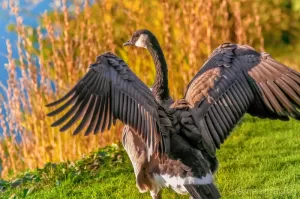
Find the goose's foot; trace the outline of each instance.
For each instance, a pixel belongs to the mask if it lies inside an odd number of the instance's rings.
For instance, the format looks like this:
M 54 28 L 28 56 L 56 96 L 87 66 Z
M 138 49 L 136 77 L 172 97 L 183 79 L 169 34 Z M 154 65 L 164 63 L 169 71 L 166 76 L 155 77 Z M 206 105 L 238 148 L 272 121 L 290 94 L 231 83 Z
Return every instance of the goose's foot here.
M 162 195 L 160 189 L 159 191 L 155 190 L 151 190 L 150 192 L 152 199 L 162 199 Z

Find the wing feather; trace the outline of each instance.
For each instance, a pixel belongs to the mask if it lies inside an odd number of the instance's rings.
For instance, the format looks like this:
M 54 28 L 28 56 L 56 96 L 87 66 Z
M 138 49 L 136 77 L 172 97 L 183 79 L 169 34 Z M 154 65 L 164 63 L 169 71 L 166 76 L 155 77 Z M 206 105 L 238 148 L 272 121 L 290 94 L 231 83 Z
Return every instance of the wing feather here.
M 213 154 L 214 147 L 219 148 L 236 124 L 246 112 L 259 117 L 286 120 L 290 117 L 294 117 L 296 119 L 300 119 L 300 74 L 284 65 L 271 58 L 269 54 L 256 52 L 253 48 L 234 44 L 223 44 L 213 52 L 209 59 L 195 76 L 189 84 L 185 96 L 185 100 L 191 105 L 193 114 L 193 119 L 203 138 L 207 142 L 203 142 L 201 147 L 207 150 L 209 154 Z M 208 133 L 213 139 L 209 139 Z
M 227 131 L 227 130 L 225 125 L 220 116 L 216 110 L 214 105 L 211 106 L 211 111 L 209 112 L 212 112 L 216 119 L 215 121 L 214 119 L 214 124 L 216 125 L 217 123 L 220 127 L 220 131 L 219 134 L 223 136 L 224 138 L 224 133 L 222 133 Z
M 90 134 L 94 130 L 98 120 L 99 115 L 98 113 L 100 108 L 101 102 L 101 98 L 100 96 L 96 96 L 96 100 L 94 109 L 92 113 L 92 117 L 89 124 L 87 129 L 84 135 L 86 136 Z
M 231 127 L 229 123 L 231 122 L 229 120 L 231 119 L 228 119 L 227 114 L 224 110 L 221 109 L 223 108 L 218 105 L 216 105 L 212 106 L 216 109 L 216 115 L 217 113 L 220 117 L 222 122 L 223 122 L 225 126 L 224 130 L 225 129 L 224 133 L 228 131 L 226 130 L 229 130 Z
M 105 103 L 106 99 L 105 95 L 103 96 L 101 96 L 101 101 L 100 106 L 97 113 L 100 116 L 98 116 L 96 125 L 94 129 L 93 128 L 94 134 L 96 134 L 100 131 L 101 127 L 102 120 L 103 116 L 103 114 L 105 111 Z
M 244 88 L 243 90 L 243 86 L 241 82 L 240 80 L 239 82 L 240 77 L 239 79 L 238 77 L 237 82 L 234 86 L 236 87 L 236 91 L 239 93 L 244 104 L 244 107 L 248 108 L 251 102 L 249 100 L 247 94 L 246 95 Z
M 87 110 L 84 115 L 82 120 L 75 130 L 74 130 L 73 134 L 75 135 L 79 133 L 85 126 L 89 121 L 90 123 L 91 116 L 92 118 L 92 113 L 94 109 L 96 104 L 95 105 L 96 96 L 94 95 L 92 95 L 91 99 L 88 106 Z
M 223 120 L 226 121 L 227 121 L 227 128 L 230 129 L 231 129 L 234 123 L 234 121 L 233 123 L 234 117 L 230 109 L 227 109 L 226 105 L 225 107 L 223 102 L 224 100 L 222 96 L 222 99 L 218 100 L 217 105 L 218 103 L 217 109 L 220 109 L 220 113 L 221 111 L 224 115 L 226 119 Z
M 288 97 L 295 101 L 298 104 L 300 104 L 300 98 L 295 92 L 292 88 L 290 88 L 288 84 L 280 78 L 275 81 L 275 82 L 282 90 L 286 90 L 285 91 L 288 95 Z
M 53 123 L 52 126 L 53 127 L 60 125 L 66 121 L 70 116 L 76 112 L 77 112 L 78 109 L 82 102 L 83 97 L 84 97 L 87 92 L 87 91 L 88 90 L 84 89 L 77 98 L 76 103 L 75 101 L 75 105 L 72 106 L 67 113 L 63 115 L 60 119 Z M 55 116 L 53 115 L 51 114 L 51 116 Z
M 71 119 L 62 127 L 60 129 L 61 132 L 63 132 L 67 130 L 67 129 L 71 127 L 70 126 L 80 119 L 83 115 L 84 114 L 85 114 L 87 108 L 87 104 L 90 99 L 89 96 L 90 98 L 90 92 L 88 91 L 83 100 L 78 109 Z
M 253 102 L 250 100 L 254 99 L 254 97 L 253 93 L 250 88 L 249 84 L 248 84 L 246 79 L 244 78 L 238 78 L 238 85 L 240 86 L 241 90 L 244 94 L 244 96 L 247 100 L 247 105 L 249 105 Z
M 74 103 L 78 96 L 78 95 L 74 93 L 72 97 L 60 107 L 57 109 L 47 114 L 47 116 L 53 116 L 58 114 L 65 110 L 67 107 Z
M 281 78 L 293 89 L 295 90 L 295 92 L 299 94 L 300 93 L 300 89 L 299 85 L 300 83 L 297 84 L 294 80 L 290 78 L 285 74 L 283 74 Z
M 220 135 L 213 124 L 212 121 L 211 117 L 208 114 L 205 118 L 206 123 L 209 131 L 212 136 L 212 138 L 213 138 L 217 148 L 220 148 L 220 143 L 224 141 L 224 137 L 222 136 L 220 136 Z
M 164 146 L 168 141 L 168 128 L 164 128 L 160 122 L 160 119 L 169 120 L 163 108 L 159 106 L 148 87 L 136 76 L 122 60 L 111 53 L 105 53 L 97 58 L 97 61 L 93 64 L 91 64 L 87 73 L 68 93 L 61 98 L 47 105 L 49 107 L 62 105 L 48 114 L 48 116 L 53 116 L 67 110 L 63 116 L 51 125 L 54 126 L 63 125 L 60 131 L 65 131 L 81 119 L 73 134 L 78 134 L 86 128 L 85 135 L 89 135 L 92 131 L 95 134 L 110 129 L 117 118 L 137 132 L 149 148 L 150 155 L 161 149 L 167 152 Z M 164 111 L 158 111 L 159 109 Z
M 236 108 L 237 104 L 235 107 L 235 105 L 230 98 L 228 94 L 230 92 L 225 92 L 223 96 L 224 96 L 224 100 L 226 101 L 227 107 L 229 107 L 229 108 L 232 112 L 236 121 L 239 116 L 240 118 L 238 110 Z

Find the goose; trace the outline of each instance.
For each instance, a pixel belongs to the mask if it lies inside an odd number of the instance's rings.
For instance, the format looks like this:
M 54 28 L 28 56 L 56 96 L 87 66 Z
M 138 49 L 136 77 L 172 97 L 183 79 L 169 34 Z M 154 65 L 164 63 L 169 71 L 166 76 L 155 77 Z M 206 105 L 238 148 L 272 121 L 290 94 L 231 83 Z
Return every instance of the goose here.
M 154 84 L 151 90 L 135 75 L 124 61 L 112 53 L 108 52 L 97 57 L 95 62 L 90 65 L 87 72 L 70 91 L 57 100 L 47 105 L 47 107 L 55 107 L 47 116 L 53 116 L 67 110 L 52 126 L 62 125 L 59 131 L 67 131 L 75 122 L 80 121 L 73 133 L 75 135 L 85 130 L 84 135 L 106 131 L 119 120 L 125 124 L 122 136 L 122 143 L 132 163 L 136 179 L 136 185 L 140 192 L 145 192 L 149 191 L 153 199 L 161 199 L 161 189 L 169 187 L 179 194 L 189 194 L 192 199 L 215 199 L 220 198 L 220 194 L 212 178 L 218 167 L 216 151 L 229 135 L 231 131 L 245 113 L 261 118 L 277 119 L 287 121 L 290 117 L 300 121 L 300 74 L 294 70 L 278 62 L 267 53 L 260 53 L 250 46 L 230 43 L 225 43 L 216 48 L 188 85 L 184 97 L 175 101 L 170 96 L 168 85 L 168 69 L 163 52 L 156 37 L 148 30 L 137 30 L 124 45 L 144 48 L 149 51 L 154 61 L 156 69 L 156 75 Z

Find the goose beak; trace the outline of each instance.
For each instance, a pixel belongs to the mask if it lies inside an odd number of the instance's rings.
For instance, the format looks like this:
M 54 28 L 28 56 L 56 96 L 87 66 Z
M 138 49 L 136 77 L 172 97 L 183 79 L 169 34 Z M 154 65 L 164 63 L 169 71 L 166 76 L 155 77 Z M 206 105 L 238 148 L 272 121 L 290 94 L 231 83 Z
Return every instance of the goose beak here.
M 130 40 L 126 42 L 122 45 L 124 46 L 133 45 L 133 44 Z

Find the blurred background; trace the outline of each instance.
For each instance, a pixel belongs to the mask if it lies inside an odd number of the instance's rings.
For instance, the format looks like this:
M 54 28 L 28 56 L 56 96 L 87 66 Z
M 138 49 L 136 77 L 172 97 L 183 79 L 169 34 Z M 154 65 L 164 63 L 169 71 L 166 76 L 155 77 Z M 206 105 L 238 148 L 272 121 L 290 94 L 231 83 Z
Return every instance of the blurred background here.
M 121 1 L 113 0 L 76 1 L 60 0 L 48 1 L 44 0 L 2 0 L 0 4 L 0 69 L 1 91 L 0 122 L 0 177 L 14 176 L 17 172 L 44 166 L 48 162 L 58 162 L 77 159 L 83 155 L 119 140 L 122 126 L 119 122 L 111 131 L 98 135 L 85 137 L 81 135 L 72 138 L 71 130 L 60 134 L 58 129 L 49 127 L 58 118 L 48 118 L 45 114 L 51 110 L 44 108 L 46 104 L 60 97 L 74 85 L 85 73 L 89 64 L 95 60 L 96 56 L 106 51 L 111 51 L 122 57 L 139 77 L 149 85 L 153 83 L 155 72 L 153 63 L 149 54 L 146 50 L 134 48 L 123 48 L 122 44 L 129 39 L 135 30 L 145 28 L 151 30 L 157 37 L 163 48 L 169 67 L 169 77 L 171 93 L 174 98 L 182 97 L 185 87 L 215 48 L 225 42 L 232 42 L 251 45 L 257 50 L 270 52 L 274 58 L 299 71 L 300 69 L 300 1 L 296 0 L 207 0 L 205 4 L 198 0 L 183 1 L 179 0 L 168 1 L 150 0 Z

